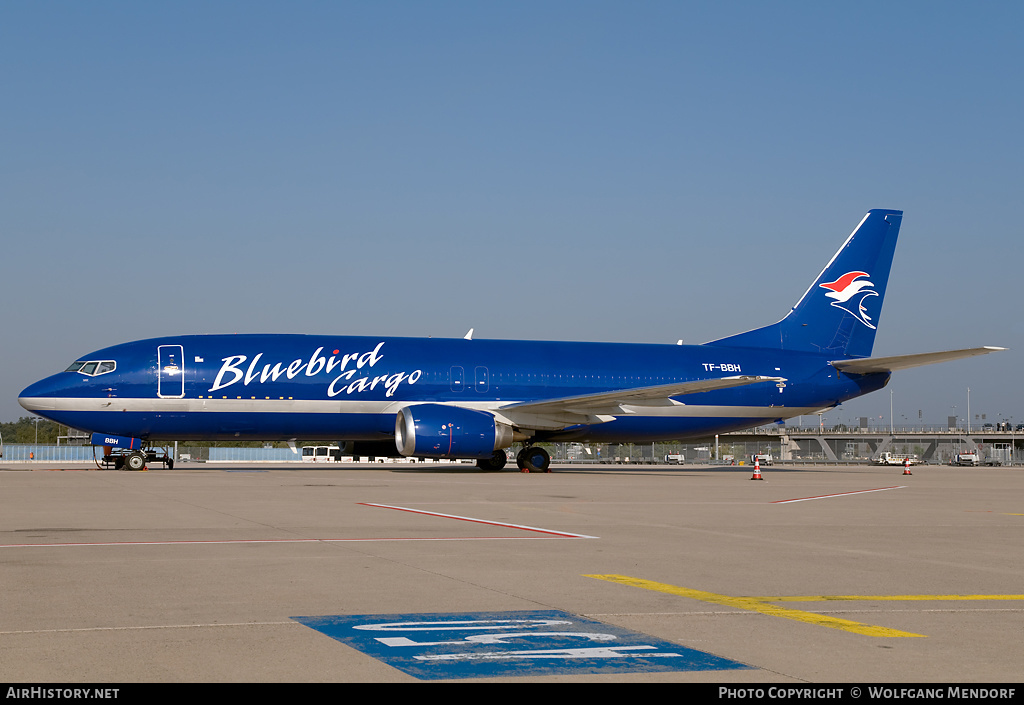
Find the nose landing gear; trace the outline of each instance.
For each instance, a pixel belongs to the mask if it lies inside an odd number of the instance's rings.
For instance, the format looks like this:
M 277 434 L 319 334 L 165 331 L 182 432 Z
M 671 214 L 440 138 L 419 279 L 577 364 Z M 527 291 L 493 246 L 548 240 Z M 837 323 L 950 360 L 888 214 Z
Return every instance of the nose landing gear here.
M 149 463 L 160 462 L 168 469 L 173 469 L 174 459 L 168 450 L 164 449 L 162 454 L 151 448 L 147 448 L 140 450 L 128 450 L 106 446 L 103 448 L 104 452 L 102 459 L 96 457 L 96 446 L 94 446 L 94 459 L 99 469 L 109 469 L 135 471 L 146 471 Z

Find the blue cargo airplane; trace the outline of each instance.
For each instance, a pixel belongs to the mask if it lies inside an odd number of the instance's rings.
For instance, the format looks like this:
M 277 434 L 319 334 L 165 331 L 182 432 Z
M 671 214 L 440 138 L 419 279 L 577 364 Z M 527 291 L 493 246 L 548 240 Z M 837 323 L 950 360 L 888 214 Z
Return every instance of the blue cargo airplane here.
M 346 443 L 346 454 L 474 459 L 481 468 L 496 470 L 506 465 L 506 448 L 522 443 L 516 462 L 522 471 L 549 471 L 550 458 L 540 441 L 643 442 L 700 438 L 813 413 L 886 386 L 892 371 L 1001 350 L 993 347 L 870 358 L 903 211 L 871 209 L 785 318 L 771 325 L 697 346 L 638 344 L 512 341 L 461 339 L 426 339 L 308 335 L 219 335 L 166 337 L 116 345 L 82 357 L 65 370 L 24 389 L 18 401 L 28 410 L 73 428 L 151 442 L 170 439 L 251 440 L 338 439 Z

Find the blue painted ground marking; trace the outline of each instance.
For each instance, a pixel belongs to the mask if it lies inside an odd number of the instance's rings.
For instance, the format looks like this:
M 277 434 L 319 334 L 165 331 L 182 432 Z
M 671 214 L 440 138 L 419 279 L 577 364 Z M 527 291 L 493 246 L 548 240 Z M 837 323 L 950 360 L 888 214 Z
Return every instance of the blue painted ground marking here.
M 500 612 L 369 615 L 342 615 L 311 617 L 292 617 L 297 621 L 421 680 L 574 674 L 695 671 L 747 669 L 747 665 L 561 611 L 514 611 Z

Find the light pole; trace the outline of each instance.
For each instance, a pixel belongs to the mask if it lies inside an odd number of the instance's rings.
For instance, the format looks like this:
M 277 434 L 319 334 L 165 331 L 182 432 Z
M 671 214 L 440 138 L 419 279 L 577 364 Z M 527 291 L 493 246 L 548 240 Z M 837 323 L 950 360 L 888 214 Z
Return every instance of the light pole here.
M 966 428 L 968 436 L 970 435 L 970 424 L 971 420 L 970 411 L 970 388 L 967 388 L 967 426 Z
M 1009 452 L 1009 460 L 1008 464 L 1012 466 L 1013 462 L 1015 445 L 1015 432 L 1012 417 L 1003 417 L 1006 419 L 1002 423 L 1008 424 L 1011 435 L 1011 442 Z

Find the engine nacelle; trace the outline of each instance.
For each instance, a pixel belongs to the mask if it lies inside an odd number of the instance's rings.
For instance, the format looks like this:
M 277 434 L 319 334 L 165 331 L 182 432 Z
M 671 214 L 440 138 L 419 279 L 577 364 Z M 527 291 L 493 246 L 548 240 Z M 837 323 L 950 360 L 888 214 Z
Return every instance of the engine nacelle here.
M 395 440 L 399 452 L 405 456 L 437 458 L 490 458 L 496 450 L 509 446 L 512 442 L 512 428 L 497 422 L 490 413 L 453 406 L 427 403 L 405 407 L 398 412 L 396 421 Z

